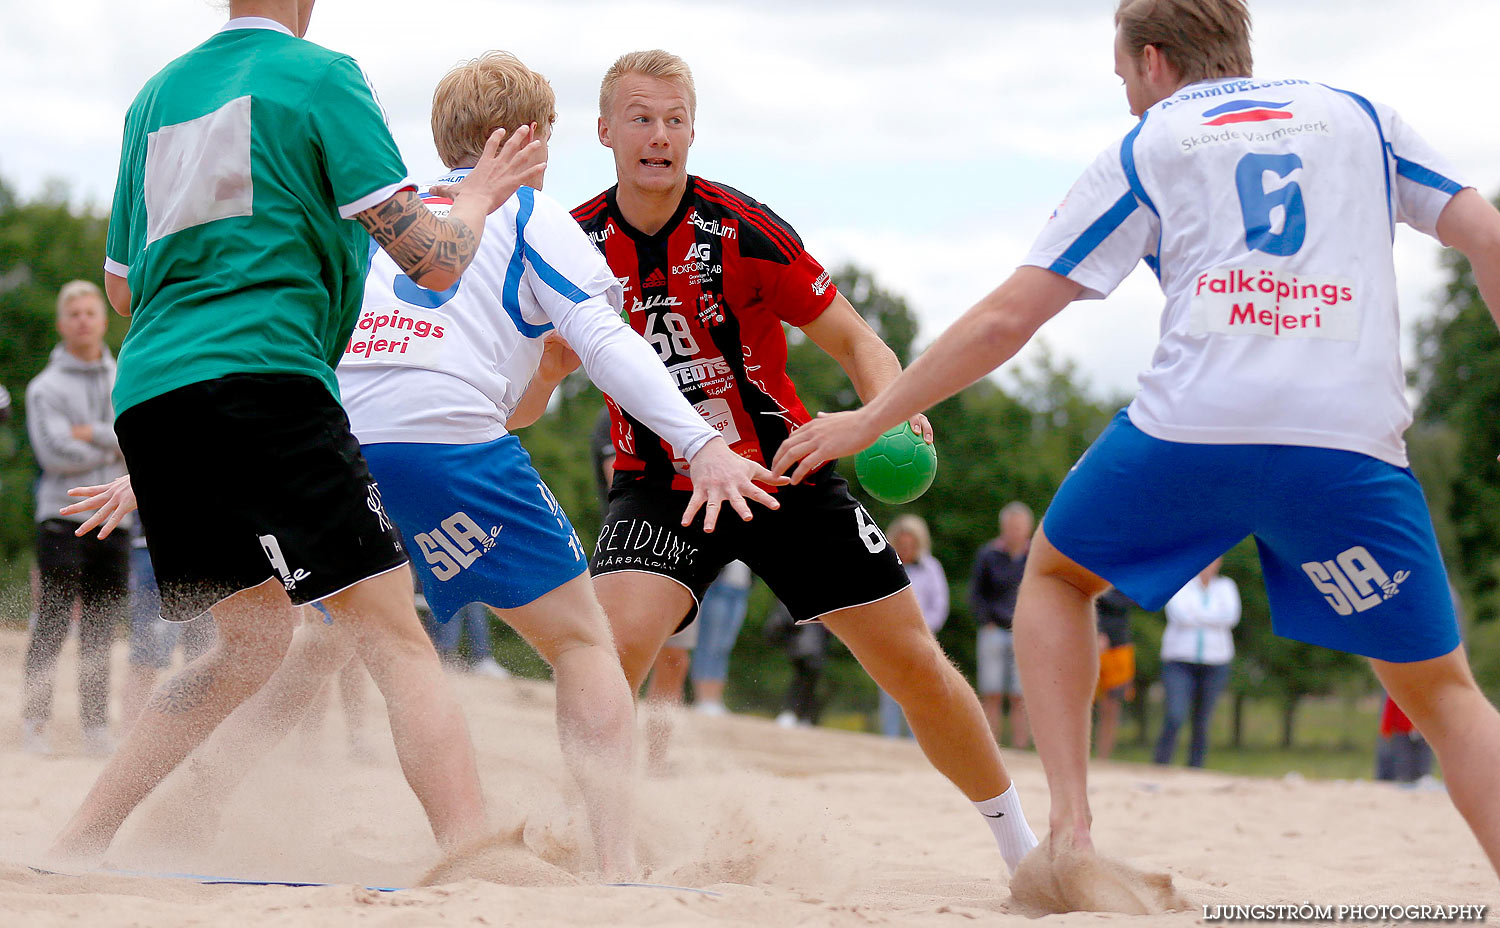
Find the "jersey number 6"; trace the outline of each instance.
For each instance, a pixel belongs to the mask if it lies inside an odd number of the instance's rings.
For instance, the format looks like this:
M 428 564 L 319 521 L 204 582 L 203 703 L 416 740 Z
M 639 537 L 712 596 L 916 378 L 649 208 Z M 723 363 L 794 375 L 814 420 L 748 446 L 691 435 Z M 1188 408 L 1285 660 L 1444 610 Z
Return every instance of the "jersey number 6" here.
M 394 280 L 393 291 L 397 297 L 408 304 L 423 308 L 435 309 L 443 305 L 454 297 L 462 283 L 461 279 L 445 290 L 437 291 L 423 288 L 405 274 L 398 274 Z
M 1268 154 L 1252 153 L 1246 155 L 1238 162 L 1235 173 L 1236 184 L 1246 231 L 1245 241 L 1248 248 L 1278 256 L 1290 256 L 1301 249 L 1306 235 L 1306 211 L 1300 185 L 1294 181 L 1269 191 L 1265 187 L 1265 172 L 1272 172 L 1282 179 L 1303 166 L 1297 154 Z M 1272 212 L 1278 206 L 1283 208 L 1281 232 L 1272 232 Z

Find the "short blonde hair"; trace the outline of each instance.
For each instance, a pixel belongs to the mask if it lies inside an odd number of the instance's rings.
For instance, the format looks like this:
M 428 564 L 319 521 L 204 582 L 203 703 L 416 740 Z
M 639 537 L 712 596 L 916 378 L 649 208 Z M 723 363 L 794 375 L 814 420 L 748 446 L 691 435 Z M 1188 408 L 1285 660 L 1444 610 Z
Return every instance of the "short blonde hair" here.
M 1251 21 L 1245 0 L 1121 0 L 1114 19 L 1131 58 L 1140 58 L 1146 45 L 1153 45 L 1177 71 L 1180 78 L 1188 83 L 1217 78 L 1246 77 L 1252 75 L 1253 61 L 1250 45 Z
M 102 311 L 104 303 L 104 296 L 100 288 L 95 284 L 86 280 L 79 279 L 67 282 L 59 291 L 56 301 L 56 316 L 60 318 L 67 305 L 79 298 L 91 296 L 99 301 Z
M 919 516 L 912 514 L 903 514 L 892 521 L 886 531 L 887 536 L 892 537 L 904 533 L 912 535 L 915 539 L 921 556 L 925 556 L 931 553 L 931 537 L 927 523 Z
M 1034 525 L 1035 519 L 1032 509 L 1024 502 L 1018 500 L 1007 503 L 1000 511 L 998 517 L 998 524 L 1003 528 L 1005 522 L 1011 515 L 1022 515 Z
M 640 75 L 678 84 L 683 90 L 687 100 L 690 116 L 696 117 L 696 91 L 691 69 L 681 57 L 663 50 L 657 49 L 627 53 L 619 57 L 606 72 L 601 83 L 599 102 L 600 116 L 607 118 L 612 101 L 620 80 L 627 75 Z
M 502 51 L 489 51 L 477 58 L 456 66 L 441 79 L 434 93 L 431 117 L 433 137 L 440 157 L 449 168 L 474 165 L 481 156 L 486 142 L 495 129 L 504 128 L 508 136 L 522 126 L 534 123 L 541 127 L 550 127 L 556 120 L 555 93 L 546 78 L 528 68 L 513 54 Z

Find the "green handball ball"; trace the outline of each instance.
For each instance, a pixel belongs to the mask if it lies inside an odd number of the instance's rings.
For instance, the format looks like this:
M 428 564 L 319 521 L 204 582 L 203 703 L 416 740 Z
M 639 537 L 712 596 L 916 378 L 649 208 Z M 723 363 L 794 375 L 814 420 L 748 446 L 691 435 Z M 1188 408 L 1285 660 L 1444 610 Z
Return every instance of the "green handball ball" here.
M 887 505 L 898 505 L 908 503 L 920 497 L 933 483 L 937 468 L 937 457 L 935 446 L 926 442 L 908 423 L 902 423 L 886 432 L 869 447 L 855 457 L 855 471 L 861 485 L 874 498 Z

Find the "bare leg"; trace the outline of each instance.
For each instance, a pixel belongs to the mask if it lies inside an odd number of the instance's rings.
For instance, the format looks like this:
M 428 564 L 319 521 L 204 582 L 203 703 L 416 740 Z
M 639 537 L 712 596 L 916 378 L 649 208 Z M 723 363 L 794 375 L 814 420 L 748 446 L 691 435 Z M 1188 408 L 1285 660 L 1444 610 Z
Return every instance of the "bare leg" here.
M 673 712 L 684 702 L 684 689 L 691 661 L 691 651 L 673 646 L 664 646 L 656 658 L 646 690 L 646 711 L 644 719 L 648 770 L 658 774 L 666 768 L 666 762 L 674 725 Z
M 368 692 L 367 687 L 368 674 L 361 662 L 349 660 L 337 674 L 337 681 L 340 703 L 342 707 L 350 756 L 362 761 L 373 761 L 374 754 L 369 742 L 367 723 Z
M 1494 771 L 1500 768 L 1500 716 L 1478 688 L 1472 675 L 1462 646 L 1440 658 L 1412 663 L 1394 663 L 1372 660 L 1373 668 L 1388 692 L 1432 746 L 1440 762 L 1451 799 L 1475 835 L 1493 867 L 1500 873 L 1500 796 L 1494 789 Z
M 557 695 L 557 725 L 563 754 L 583 794 L 602 871 L 606 880 L 631 879 L 637 877 L 634 854 L 633 795 L 634 730 L 632 692 L 619 663 L 609 626 L 587 575 L 580 575 L 524 607 L 496 612 L 532 645 L 553 668 Z
M 326 705 L 322 694 L 330 677 L 344 664 L 355 663 L 353 637 L 347 629 L 326 625 L 319 619 L 297 628 L 286 656 L 272 676 L 225 721 L 192 760 L 195 794 L 219 804 L 227 799 L 249 771 L 300 724 Z
M 356 649 L 385 698 L 396 749 L 405 777 L 424 808 L 439 844 L 447 851 L 485 834 L 487 823 L 472 742 L 461 709 L 449 688 L 436 652 L 415 612 L 412 601 L 412 578 L 404 567 L 369 578 L 325 600 L 336 625 L 345 623 L 353 635 Z
M 619 660 L 633 695 L 637 693 L 663 649 L 664 644 L 694 605 L 692 596 L 681 584 L 661 576 L 637 572 L 608 573 L 593 579 L 594 589 L 609 621 Z M 649 704 L 644 721 L 648 761 L 654 769 L 659 769 L 664 762 L 672 728 L 670 717 Z
M 722 680 L 694 679 L 695 700 L 699 704 L 713 704 L 722 705 L 726 681 Z
M 102 855 L 129 814 L 232 710 L 265 682 L 280 663 L 290 641 L 294 613 L 281 587 L 271 580 L 236 595 L 215 607 L 220 632 L 214 646 L 158 689 L 54 845 L 53 853 L 78 857 Z
M 973 801 L 984 801 L 1007 791 L 1011 783 L 974 691 L 948 660 L 922 619 L 914 593 L 909 589 L 875 603 L 841 610 L 823 617 L 824 624 L 848 646 L 872 679 L 901 705 L 914 735 L 931 763 Z
M 1018 694 L 1011 694 L 1008 713 L 1014 747 L 1023 749 L 1031 746 L 1031 736 L 1025 696 Z
M 1109 585 L 1058 552 L 1038 528 L 1028 557 L 1025 574 L 1018 596 L 1014 625 L 1018 667 L 1024 690 L 1031 694 L 1037 750 L 1047 777 L 1051 799 L 1051 850 L 1055 854 L 1070 848 L 1092 851 L 1086 777 L 1089 751 L 1090 706 L 1098 677 L 1097 637 L 1092 600 Z
M 1001 708 L 1004 694 L 992 693 L 986 693 L 981 697 L 982 709 L 993 738 L 998 744 L 1002 735 L 1002 715 Z
M 665 577 L 639 572 L 620 572 L 597 576 L 593 582 L 597 597 L 608 619 L 621 666 L 633 693 L 638 692 L 664 643 L 693 606 L 692 595 L 681 585 Z
M 156 683 L 157 672 L 156 668 L 144 665 L 130 664 L 122 690 L 122 727 L 128 730 L 140 715 Z
M 683 703 L 685 685 L 691 661 L 691 652 L 683 648 L 671 647 L 663 647 L 654 663 L 652 676 L 646 692 L 646 698 L 666 703 L 677 704 Z
M 1095 742 L 1096 757 L 1101 760 L 1108 760 L 1112 755 L 1116 742 L 1123 701 L 1112 694 L 1105 694 L 1098 703 L 1098 723 Z

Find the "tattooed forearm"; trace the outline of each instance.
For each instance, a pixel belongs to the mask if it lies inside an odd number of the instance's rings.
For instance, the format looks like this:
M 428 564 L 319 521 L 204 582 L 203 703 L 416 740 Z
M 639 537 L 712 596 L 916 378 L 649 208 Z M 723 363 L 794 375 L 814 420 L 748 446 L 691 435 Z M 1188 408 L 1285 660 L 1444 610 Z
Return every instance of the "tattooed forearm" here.
M 374 239 L 409 277 L 419 282 L 429 273 L 435 271 L 458 276 L 466 269 L 477 248 L 477 240 L 473 232 L 461 222 L 437 217 L 423 205 L 417 194 L 408 189 L 355 216 Z
M 199 666 L 195 663 L 185 668 L 153 693 L 148 704 L 149 709 L 163 714 L 174 715 L 190 712 L 200 707 L 206 699 L 215 681 L 215 671 L 212 665 Z

